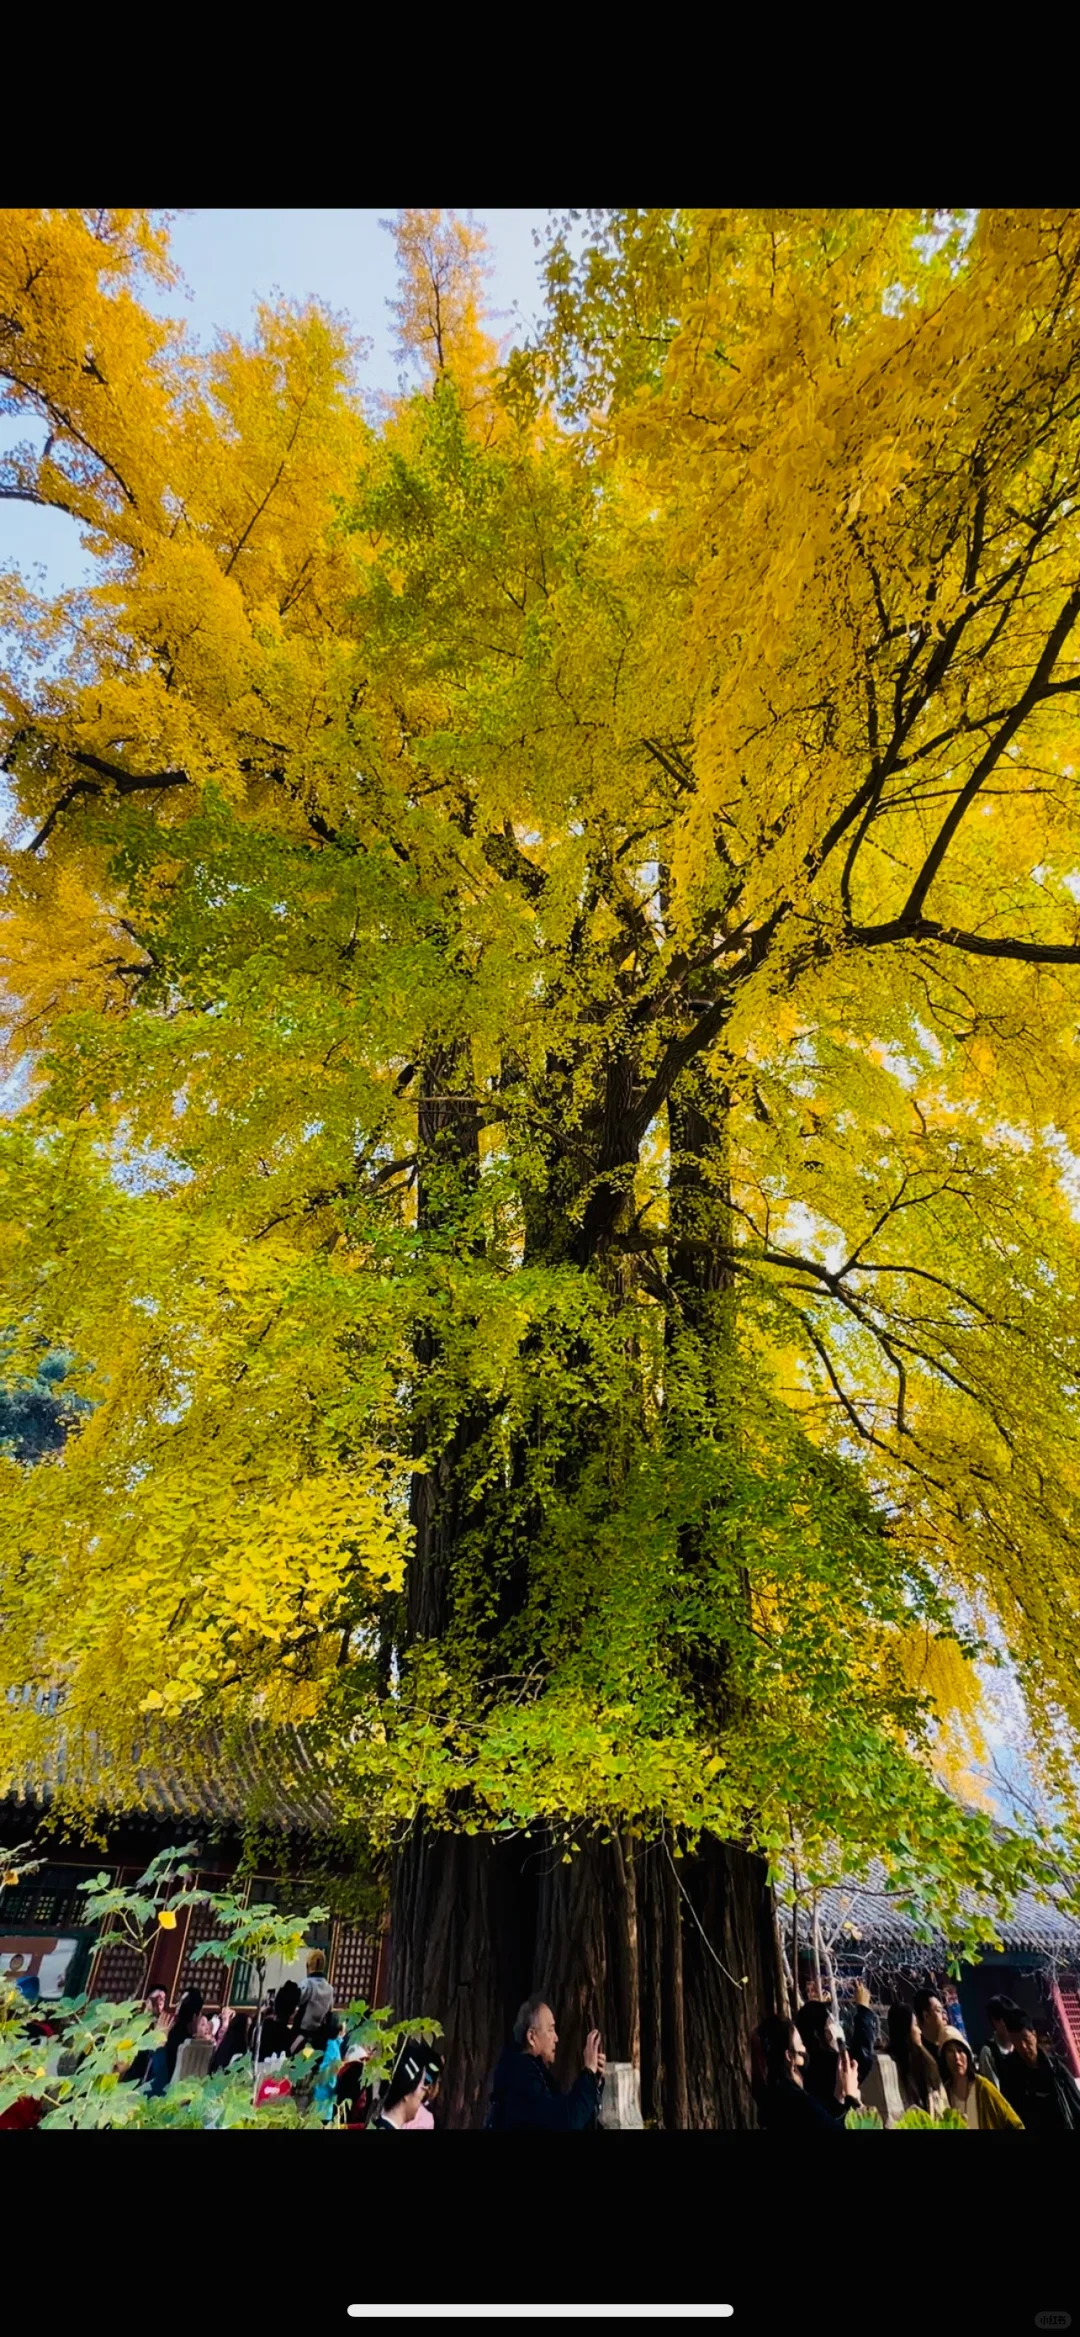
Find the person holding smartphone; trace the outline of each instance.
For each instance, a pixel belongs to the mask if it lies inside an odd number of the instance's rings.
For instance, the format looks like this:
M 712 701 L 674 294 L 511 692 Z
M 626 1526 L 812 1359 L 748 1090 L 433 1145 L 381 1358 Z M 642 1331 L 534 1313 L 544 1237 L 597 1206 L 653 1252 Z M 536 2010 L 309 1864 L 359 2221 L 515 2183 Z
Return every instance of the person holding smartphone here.
M 848 2052 L 843 2030 L 826 2003 L 820 2001 L 802 2004 L 795 2015 L 795 2026 L 804 2048 L 805 2058 L 801 2073 L 792 2071 L 793 2079 L 835 2119 L 845 2119 L 850 2109 L 860 2107 L 859 2081 L 856 2063 Z
M 877 2018 L 872 2008 L 871 1993 L 864 1974 L 854 1984 L 854 2009 L 851 2017 L 850 2052 L 856 2066 L 860 2085 L 865 2083 L 877 2049 Z
M 521 2007 L 514 2025 L 513 2041 L 503 2052 L 493 2077 L 491 2105 L 486 2123 L 488 2130 L 524 2130 L 571 2131 L 584 2129 L 596 2123 L 602 2098 L 605 2061 L 599 2029 L 589 2032 L 583 2054 L 584 2067 L 569 2092 L 561 2093 L 552 2072 L 559 2039 L 552 2010 L 545 1997 L 534 1994 Z

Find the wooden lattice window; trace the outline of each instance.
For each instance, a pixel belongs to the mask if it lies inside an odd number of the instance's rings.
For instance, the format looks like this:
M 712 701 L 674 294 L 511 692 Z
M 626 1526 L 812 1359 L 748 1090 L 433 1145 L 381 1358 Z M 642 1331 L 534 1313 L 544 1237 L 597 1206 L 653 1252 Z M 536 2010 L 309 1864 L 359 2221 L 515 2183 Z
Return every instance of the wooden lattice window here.
M 207 2006 L 222 2006 L 228 1994 L 229 1968 L 218 1958 L 210 1956 L 193 1960 L 192 1950 L 201 1943 L 221 1935 L 221 1920 L 210 1907 L 195 1904 L 190 1910 L 182 1960 L 174 1984 L 174 1999 L 177 2003 L 190 1988 L 199 1989 Z
M 102 1943 L 96 1964 L 91 1974 L 90 1995 L 106 2001 L 115 2003 L 144 1996 L 148 1958 L 124 1940 L 106 1936 Z
M 361 1997 L 370 2007 L 374 2002 L 382 1934 L 351 1924 L 340 1923 L 336 1928 L 330 1970 L 335 2005 L 344 2006 Z
M 28 1923 L 61 1931 L 86 1926 L 85 1901 L 77 1887 L 80 1882 L 92 1880 L 101 1867 L 46 1865 L 35 1874 L 0 1893 L 0 1928 L 14 1929 Z

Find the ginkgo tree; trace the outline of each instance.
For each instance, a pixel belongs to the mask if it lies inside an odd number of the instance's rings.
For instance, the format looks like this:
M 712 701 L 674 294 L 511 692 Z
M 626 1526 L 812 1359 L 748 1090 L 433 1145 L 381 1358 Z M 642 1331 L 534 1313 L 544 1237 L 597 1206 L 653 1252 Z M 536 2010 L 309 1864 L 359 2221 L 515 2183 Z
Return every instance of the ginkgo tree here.
M 113 1788 L 137 1794 L 153 1745 L 256 1719 L 285 1762 L 297 1722 L 340 1803 L 388 1853 L 394 2005 L 444 2022 L 448 2114 L 472 2120 L 513 1998 L 546 1987 L 571 2054 L 596 2018 L 614 2056 L 640 2058 L 647 2114 L 676 2126 L 749 2118 L 748 2029 L 785 1991 L 770 1874 L 793 1848 L 810 1888 L 877 1856 L 914 1913 L 972 1947 L 1022 1880 L 1050 1887 L 1069 1843 L 1002 1833 L 941 1783 L 949 1735 L 973 1721 L 972 1663 L 1004 1647 L 1028 1696 L 1035 1756 L 1070 1826 L 1080 1697 L 1075 1463 L 1080 839 L 1074 777 L 1080 661 L 1080 216 L 1067 212 L 693 211 L 592 214 L 552 234 L 544 330 L 503 363 L 483 332 L 482 249 L 466 224 L 434 212 L 401 215 L 399 327 L 419 385 L 366 421 L 346 331 L 317 307 L 263 309 L 254 339 L 197 355 L 142 295 L 169 279 L 167 221 L 139 212 L 5 212 L 0 223 L 0 378 L 28 437 L 6 461 L 0 491 L 70 512 L 101 581 L 47 602 L 5 574 L 1 737 L 11 799 L 1 947 L 10 1054 L 30 1087 L 0 1147 L 5 1369 L 28 1378 L 56 1350 L 84 1407 L 61 1452 L 30 1466 L 3 1455 L 4 1757 L 13 1767 L 64 1755 L 68 1801 L 96 1793 L 93 1750 L 107 1747 Z

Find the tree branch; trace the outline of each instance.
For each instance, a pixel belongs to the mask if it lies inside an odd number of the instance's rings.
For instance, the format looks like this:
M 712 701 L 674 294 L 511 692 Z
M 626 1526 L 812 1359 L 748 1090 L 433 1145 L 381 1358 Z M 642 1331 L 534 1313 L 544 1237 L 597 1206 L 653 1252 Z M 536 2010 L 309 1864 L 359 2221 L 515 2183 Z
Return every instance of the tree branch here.
M 536 900 L 542 892 L 547 881 L 545 872 L 536 866 L 521 849 L 514 834 L 512 823 L 507 818 L 501 835 L 491 833 L 485 837 L 483 845 L 484 858 L 498 875 L 520 883 L 531 899 Z
M 39 411 L 43 406 L 51 420 L 54 417 L 58 426 L 53 434 L 54 438 L 64 433 L 76 441 L 114 480 L 126 500 L 134 510 L 138 508 L 137 498 L 124 479 L 109 460 L 78 428 L 70 416 L 46 394 L 7 368 L 1 368 L 0 379 L 7 379 L 14 388 L 27 396 Z
M 696 783 L 692 773 L 676 750 L 662 748 L 657 740 L 647 737 L 642 739 L 642 744 L 682 792 L 693 794 L 696 790 Z
M 911 1455 L 894 1449 L 863 1422 L 839 1381 L 826 1348 L 801 1310 L 787 1300 L 788 1309 L 800 1323 L 823 1364 L 840 1403 L 859 1436 L 893 1461 L 939 1492 L 947 1492 L 946 1484 L 935 1477 Z
M 760 966 L 785 909 L 785 904 L 762 925 L 748 935 L 729 936 L 722 950 L 743 953 L 743 963 L 733 971 L 721 996 L 711 1004 L 687 1033 L 670 1041 L 657 1068 L 629 1119 L 629 1134 L 634 1147 L 639 1145 L 652 1118 L 667 1098 L 679 1074 L 694 1057 L 709 1047 L 720 1033 L 731 1010 L 730 989 Z
M 955 928 L 948 928 L 931 919 L 900 917 L 882 926 L 850 927 L 848 939 L 863 946 L 877 946 L 884 943 L 927 940 L 934 941 L 966 953 L 1035 964 L 1080 964 L 1080 944 L 1041 943 L 1014 937 L 988 937 Z
M 1029 682 L 971 774 L 939 828 L 938 833 L 901 912 L 902 922 L 920 917 L 927 894 L 969 806 L 1015 734 L 1043 694 L 1058 657 L 1080 613 L 1080 586 L 1067 598 L 1050 633 Z
M 223 571 L 224 575 L 228 576 L 255 526 L 267 507 L 280 481 L 298 434 L 310 393 L 306 391 L 301 399 L 294 426 L 274 477 L 243 531 Z
M 126 796 L 141 792 L 153 792 L 190 784 L 188 774 L 180 769 L 141 776 L 130 774 L 98 757 L 81 750 L 69 750 L 69 759 L 99 776 L 73 780 L 53 806 L 40 829 L 25 849 L 30 853 L 36 853 L 48 838 L 62 813 L 82 795 L 98 796 L 104 792 L 103 781 L 119 795 Z

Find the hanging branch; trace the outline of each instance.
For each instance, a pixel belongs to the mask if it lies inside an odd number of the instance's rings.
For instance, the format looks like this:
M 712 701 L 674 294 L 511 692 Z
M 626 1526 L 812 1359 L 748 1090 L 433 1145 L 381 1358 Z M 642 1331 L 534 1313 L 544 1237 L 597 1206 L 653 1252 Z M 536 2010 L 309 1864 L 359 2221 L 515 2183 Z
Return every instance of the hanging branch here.
M 798 2012 L 800 1995 L 798 1974 L 799 1970 L 798 1948 L 799 1944 L 799 1907 L 800 1903 L 795 1831 L 789 1816 L 789 1829 L 791 1844 L 792 1900 L 791 1923 L 792 2018 Z
M 822 1937 L 820 1943 L 821 1956 L 824 1967 L 825 1981 L 828 1990 L 834 2018 L 838 2023 L 839 2019 L 839 2000 L 836 1977 L 829 1946 Z
M 737 1979 L 729 1972 L 709 1940 L 691 1900 L 679 1875 L 665 1836 L 663 1836 L 663 1846 L 678 1887 L 690 1911 L 698 1930 L 709 1953 L 718 1967 L 733 1986 L 744 1988 L 748 1985 L 748 1976 Z

